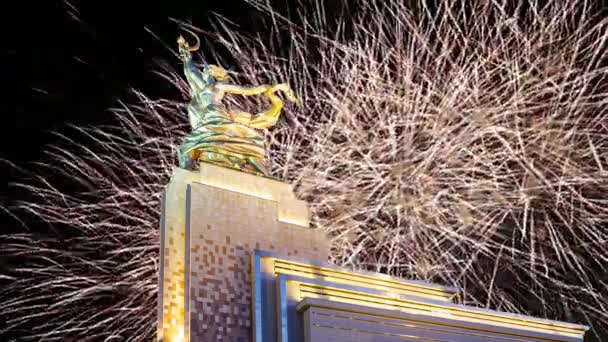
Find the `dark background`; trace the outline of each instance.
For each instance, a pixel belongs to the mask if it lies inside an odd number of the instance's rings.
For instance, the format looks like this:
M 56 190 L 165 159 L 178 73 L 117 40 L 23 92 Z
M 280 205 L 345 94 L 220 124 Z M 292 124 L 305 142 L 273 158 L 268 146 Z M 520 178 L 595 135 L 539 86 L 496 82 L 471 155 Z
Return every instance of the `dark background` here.
M 112 119 L 107 110 L 116 105 L 118 100 L 128 100 L 130 88 L 135 88 L 153 96 L 175 97 L 174 91 L 153 73 L 159 61 L 166 61 L 177 66 L 179 62 L 170 49 L 175 49 L 178 26 L 171 18 L 185 21 L 211 31 L 210 18 L 215 11 L 247 28 L 255 25 L 255 12 L 240 1 L 229 0 L 215 1 L 163 1 L 156 4 L 149 1 L 49 1 L 13 3 L 14 8 L 6 13 L 14 23 L 8 27 L 8 42 L 4 41 L 4 69 L 5 99 L 1 129 L 2 158 L 20 163 L 40 159 L 45 144 L 54 142 L 50 131 L 60 130 L 68 123 L 83 125 L 109 123 Z

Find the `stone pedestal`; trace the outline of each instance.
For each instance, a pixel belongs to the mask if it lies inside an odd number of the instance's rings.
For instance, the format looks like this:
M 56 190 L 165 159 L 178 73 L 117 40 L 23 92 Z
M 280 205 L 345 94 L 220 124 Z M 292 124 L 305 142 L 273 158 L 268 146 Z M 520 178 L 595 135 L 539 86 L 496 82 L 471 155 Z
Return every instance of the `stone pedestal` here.
M 289 185 L 278 181 L 248 174 L 208 164 L 202 164 L 198 172 L 176 169 L 164 193 L 161 242 L 161 259 L 158 337 L 164 342 L 181 341 L 252 341 L 252 282 L 250 257 L 255 250 L 264 250 L 320 262 L 326 261 L 329 254 L 329 244 L 323 232 L 309 229 L 309 212 L 305 203 L 297 199 Z

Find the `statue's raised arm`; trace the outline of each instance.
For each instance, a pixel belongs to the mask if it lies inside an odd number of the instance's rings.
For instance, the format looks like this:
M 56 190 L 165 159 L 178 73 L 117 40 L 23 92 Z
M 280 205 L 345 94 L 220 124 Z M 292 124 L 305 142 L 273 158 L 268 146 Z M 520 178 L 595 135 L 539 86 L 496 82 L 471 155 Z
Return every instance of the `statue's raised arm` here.
M 202 70 L 198 69 L 193 60 L 191 53 L 197 51 L 200 47 L 200 42 L 197 36 L 193 34 L 196 39 L 196 42 L 194 46 L 190 46 L 183 36 L 178 37 L 178 43 L 179 55 L 184 65 L 184 73 L 189 84 L 193 92 L 201 91 L 211 85 L 212 81 L 207 67 Z

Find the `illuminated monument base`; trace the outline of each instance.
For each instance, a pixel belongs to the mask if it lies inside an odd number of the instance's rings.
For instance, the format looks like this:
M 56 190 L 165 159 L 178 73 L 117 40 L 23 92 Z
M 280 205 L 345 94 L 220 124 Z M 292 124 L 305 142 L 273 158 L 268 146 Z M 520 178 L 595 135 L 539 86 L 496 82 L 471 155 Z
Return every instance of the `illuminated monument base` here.
M 252 319 L 252 300 L 250 259 L 255 249 L 262 249 L 288 256 L 300 256 L 309 260 L 326 261 L 330 250 L 322 232 L 308 228 L 309 214 L 306 204 L 296 199 L 289 185 L 275 180 L 203 163 L 197 172 L 176 169 L 164 193 L 161 235 L 161 257 L 159 318 L 158 335 L 163 342 L 182 341 L 251 341 Z
M 293 342 L 372 341 L 376 342 L 403 341 L 494 341 L 499 342 L 582 341 L 588 327 L 452 304 L 457 290 L 417 281 L 408 281 L 379 274 L 353 271 L 326 264 L 329 253 L 329 243 L 321 231 L 308 228 L 309 214 L 305 203 L 296 199 L 290 186 L 281 182 L 204 163 L 198 172 L 176 169 L 164 193 L 161 238 L 160 296 L 158 314 L 158 340 L 163 342 L 186 341 Z

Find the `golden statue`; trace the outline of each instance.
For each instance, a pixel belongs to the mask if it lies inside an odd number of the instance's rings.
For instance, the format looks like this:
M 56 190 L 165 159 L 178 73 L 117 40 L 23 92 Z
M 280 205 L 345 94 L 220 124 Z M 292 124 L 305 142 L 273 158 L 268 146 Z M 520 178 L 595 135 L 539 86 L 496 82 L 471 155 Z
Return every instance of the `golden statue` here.
M 195 161 L 211 163 L 260 175 L 268 176 L 264 131 L 277 123 L 280 114 L 284 106 L 283 101 L 274 94 L 281 90 L 291 102 L 297 104 L 297 98 L 288 84 L 266 85 L 244 87 L 227 83 L 230 79 L 226 70 L 218 66 L 205 64 L 200 70 L 194 65 L 191 53 L 199 49 L 200 43 L 197 36 L 190 32 L 196 39 L 196 44 L 191 47 L 181 35 L 178 40 L 179 53 L 184 65 L 185 76 L 190 86 L 192 99 L 188 107 L 188 113 L 192 131 L 185 139 L 179 149 L 179 167 L 193 170 Z M 221 104 L 222 98 L 226 93 L 250 96 L 265 95 L 271 102 L 270 109 L 253 115 L 243 111 L 226 111 Z

